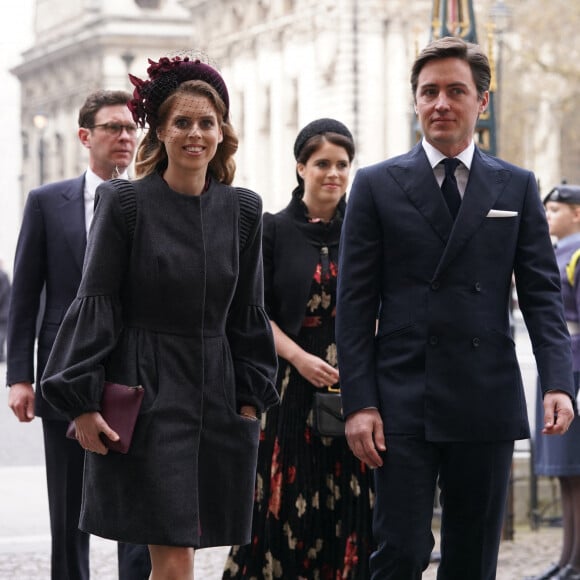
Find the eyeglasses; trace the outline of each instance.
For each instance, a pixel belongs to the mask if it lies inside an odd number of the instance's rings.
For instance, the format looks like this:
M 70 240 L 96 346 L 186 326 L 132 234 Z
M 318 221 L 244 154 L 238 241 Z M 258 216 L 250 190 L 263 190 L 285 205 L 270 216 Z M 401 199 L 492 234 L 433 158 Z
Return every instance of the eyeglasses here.
M 113 136 L 117 136 L 121 134 L 124 129 L 130 137 L 136 135 L 138 127 L 134 124 L 105 123 L 101 124 L 94 125 L 91 127 L 87 127 L 90 129 L 100 128 L 104 130 L 107 134 Z

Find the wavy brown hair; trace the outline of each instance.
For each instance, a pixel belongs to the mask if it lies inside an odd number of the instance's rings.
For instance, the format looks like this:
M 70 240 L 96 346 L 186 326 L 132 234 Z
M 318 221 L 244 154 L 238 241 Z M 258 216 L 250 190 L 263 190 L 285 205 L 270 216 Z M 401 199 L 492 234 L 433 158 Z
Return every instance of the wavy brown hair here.
M 491 71 L 489 61 L 487 57 L 479 45 L 467 42 L 460 38 L 456 37 L 444 37 L 433 41 L 423 49 L 416 59 L 412 67 L 411 78 L 410 78 L 414 101 L 416 102 L 416 96 L 418 84 L 418 78 L 421 71 L 426 64 L 431 61 L 449 58 L 456 58 L 465 61 L 470 67 L 479 99 L 483 98 L 485 92 L 489 90 L 491 78 Z
M 103 108 L 109 106 L 126 105 L 131 99 L 131 93 L 121 90 L 97 90 L 87 96 L 82 106 L 79 111 L 78 120 L 78 126 L 81 128 L 94 128 L 96 114 Z
M 162 172 L 167 168 L 168 160 L 167 154 L 164 144 L 157 138 L 157 129 L 164 126 L 177 97 L 184 95 L 194 95 L 208 98 L 216 110 L 223 134 L 223 140 L 218 145 L 216 153 L 208 167 L 209 172 L 216 180 L 229 185 L 233 182 L 236 166 L 233 157 L 238 148 L 238 138 L 232 126 L 228 120 L 226 106 L 215 89 L 204 81 L 196 80 L 182 82 L 160 105 L 157 116 L 159 125 L 149 128 L 137 151 L 135 168 L 137 177 L 144 177 L 155 172 Z

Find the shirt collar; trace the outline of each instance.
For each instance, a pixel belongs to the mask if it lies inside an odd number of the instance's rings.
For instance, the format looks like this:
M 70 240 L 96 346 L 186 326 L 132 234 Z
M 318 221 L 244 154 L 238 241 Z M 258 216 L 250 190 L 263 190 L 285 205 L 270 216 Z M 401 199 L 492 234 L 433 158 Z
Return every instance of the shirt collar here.
M 557 240 L 557 248 L 561 250 L 566 249 L 570 247 L 578 247 L 580 240 L 580 233 L 575 233 Z
M 104 180 L 95 173 L 94 173 L 90 167 L 86 169 L 85 178 L 85 199 L 90 200 L 94 200 L 95 194 L 97 188 Z M 119 178 L 124 179 L 128 179 L 128 174 L 126 169 L 122 174 L 119 175 Z
M 431 166 L 434 169 L 446 156 L 443 154 L 432 145 L 423 137 L 422 141 L 422 145 Z M 475 144 L 473 138 L 469 145 L 459 154 L 455 156 L 468 170 L 470 170 L 475 149 Z

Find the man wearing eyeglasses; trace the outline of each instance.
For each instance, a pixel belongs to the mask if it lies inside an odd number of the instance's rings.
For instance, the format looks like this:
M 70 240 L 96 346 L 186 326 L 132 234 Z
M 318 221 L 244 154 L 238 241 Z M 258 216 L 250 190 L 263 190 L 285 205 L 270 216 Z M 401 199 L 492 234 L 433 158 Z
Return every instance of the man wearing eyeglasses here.
M 127 105 L 132 95 L 124 91 L 101 90 L 90 94 L 80 109 L 78 136 L 81 143 L 89 152 L 89 167 L 80 177 L 40 186 L 29 193 L 25 208 L 15 256 L 12 295 L 8 320 L 7 345 L 7 382 L 10 387 L 9 405 L 20 422 L 30 422 L 37 416 L 42 417 L 52 542 L 51 565 L 51 580 L 89 580 L 89 535 L 78 530 L 83 472 L 84 450 L 77 442 L 66 438 L 67 419 L 56 412 L 43 398 L 39 389 L 35 394 L 34 353 L 37 341 L 36 381 L 38 385 L 64 314 L 75 297 L 80 283 L 87 236 L 92 218 L 95 192 L 99 184 L 114 177 L 128 177 L 127 170 L 133 159 L 137 142 L 137 129 Z M 119 544 L 119 580 L 144 580 L 149 577 L 150 565 L 147 547 Z

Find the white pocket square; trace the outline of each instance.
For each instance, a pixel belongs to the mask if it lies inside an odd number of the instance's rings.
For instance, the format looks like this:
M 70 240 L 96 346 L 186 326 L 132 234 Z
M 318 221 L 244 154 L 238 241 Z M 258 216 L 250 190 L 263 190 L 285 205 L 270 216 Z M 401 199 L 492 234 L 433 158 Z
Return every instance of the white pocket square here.
M 490 209 L 486 217 L 491 218 L 502 218 L 515 217 L 518 215 L 518 211 Z

